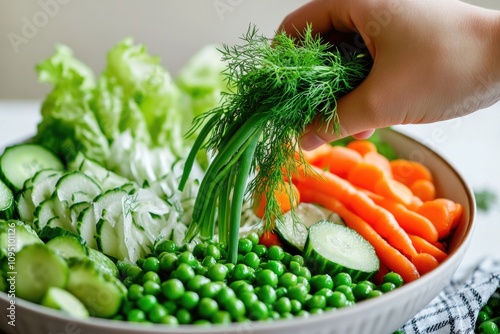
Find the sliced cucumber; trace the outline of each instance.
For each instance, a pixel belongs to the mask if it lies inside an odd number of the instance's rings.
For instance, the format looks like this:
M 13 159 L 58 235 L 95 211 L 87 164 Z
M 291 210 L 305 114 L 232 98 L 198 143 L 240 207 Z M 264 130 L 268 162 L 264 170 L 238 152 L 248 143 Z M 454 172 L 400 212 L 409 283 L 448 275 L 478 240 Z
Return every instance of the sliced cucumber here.
M 63 175 L 63 171 L 51 169 L 45 169 L 36 173 L 32 180 L 32 184 L 31 199 L 35 207 L 41 204 L 45 200 L 51 197 L 55 190 L 55 186 L 58 181 Z
M 290 211 L 284 214 L 282 218 L 275 224 L 277 233 L 283 241 L 289 246 L 294 248 L 299 251 L 303 251 L 308 235 L 308 227 L 317 222 L 325 219 L 326 218 L 323 212 L 316 205 L 308 203 L 300 203 L 296 208 L 293 213 Z M 294 220 L 293 214 L 295 214 L 297 220 Z
M 66 201 L 70 205 L 80 202 L 91 202 L 101 191 L 99 186 L 94 180 L 83 173 L 79 172 L 70 172 L 60 178 L 55 187 L 57 196 L 62 201 Z
M 9 187 L 13 187 L 16 192 L 22 189 L 25 182 L 32 177 L 39 171 L 43 169 L 50 168 L 59 170 L 63 170 L 63 165 L 60 159 L 53 153 L 41 145 L 35 144 L 19 144 L 6 148 L 0 159 L 0 175 Z
M 28 225 L 21 221 L 15 220 L 0 220 L 0 252 L 3 252 L 3 254 L 7 254 L 7 251 L 12 247 L 14 248 L 14 252 L 18 252 L 25 246 L 37 243 L 42 244 L 43 242 L 32 228 Z
M 379 269 L 379 260 L 372 245 L 362 237 L 359 233 L 348 227 L 324 220 L 311 225 L 308 236 L 303 255 L 308 266 L 313 273 L 325 273 L 334 276 L 340 272 L 345 272 L 349 273 L 355 282 L 368 279 Z
M 96 237 L 97 249 L 101 251 L 105 254 L 114 258 L 121 259 L 128 254 L 122 254 L 120 251 L 120 244 L 123 240 L 122 236 L 118 235 L 119 230 L 114 228 L 112 223 L 102 216 L 97 223 L 96 228 Z
M 116 277 L 100 273 L 96 268 L 92 261 L 79 259 L 71 259 L 69 267 L 69 280 L 67 286 L 67 290 L 77 297 L 87 308 L 91 316 L 106 318 L 112 317 L 118 313 L 124 299 L 126 289 L 121 282 Z
M 6 219 L 10 219 L 13 217 L 14 209 L 14 197 L 13 193 L 9 187 L 3 182 L 0 179 L 0 218 Z
M 88 251 L 86 246 L 77 238 L 71 235 L 67 234 L 56 237 L 48 241 L 46 245 L 53 250 L 62 257 L 66 259 L 73 258 L 84 258 L 88 257 Z
M 72 317 L 81 319 L 85 319 L 89 317 L 89 313 L 85 306 L 80 302 L 81 301 L 68 291 L 57 287 L 50 287 L 41 302 L 42 305 L 48 307 L 61 311 Z
M 20 219 L 26 222 L 33 222 L 35 218 L 34 213 L 37 207 L 33 203 L 31 195 L 32 193 L 32 188 L 26 188 L 17 196 L 17 212 Z
M 68 281 L 68 267 L 64 259 L 58 255 L 44 244 L 35 243 L 24 247 L 16 256 L 16 293 L 17 297 L 30 301 L 39 303 L 42 299 L 50 287 L 57 287 L 64 288 Z
M 97 221 L 95 215 L 93 206 L 89 206 L 89 207 L 85 209 L 81 212 L 80 217 L 77 224 L 77 232 L 86 242 L 88 247 L 93 248 L 97 248 L 97 244 L 95 238 L 96 227 Z
M 93 262 L 97 270 L 104 273 L 110 274 L 109 275 L 117 277 L 119 273 L 118 269 L 114 262 L 107 256 L 101 252 L 91 248 L 88 248 L 88 256 L 89 260 Z

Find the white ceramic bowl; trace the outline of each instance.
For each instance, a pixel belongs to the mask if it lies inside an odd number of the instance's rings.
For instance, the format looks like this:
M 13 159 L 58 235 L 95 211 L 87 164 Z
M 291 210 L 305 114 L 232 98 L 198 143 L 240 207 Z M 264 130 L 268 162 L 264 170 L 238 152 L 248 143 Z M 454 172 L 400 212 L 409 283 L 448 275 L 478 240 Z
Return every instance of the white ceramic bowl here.
M 415 281 L 382 296 L 361 302 L 352 307 L 303 318 L 270 322 L 256 322 L 207 327 L 191 326 L 168 327 L 164 326 L 143 325 L 92 318 L 85 321 L 71 319 L 59 312 L 22 300 L 15 300 L 16 327 L 9 326 L 5 321 L 10 301 L 5 293 L 0 293 L 0 328 L 7 333 L 32 334 L 80 334 L 187 333 L 191 334 L 214 333 L 240 334 L 251 333 L 284 333 L 288 334 L 297 333 L 313 334 L 317 333 L 344 334 L 348 333 L 365 334 L 388 334 L 398 329 L 431 301 L 449 282 L 466 252 L 474 226 L 475 206 L 473 192 L 462 177 L 443 157 L 412 138 L 390 129 L 385 129 L 380 132 L 383 140 L 390 144 L 402 157 L 421 162 L 430 168 L 436 178 L 438 196 L 446 197 L 461 203 L 464 207 L 463 217 L 454 234 L 450 244 L 450 256 L 434 270 Z

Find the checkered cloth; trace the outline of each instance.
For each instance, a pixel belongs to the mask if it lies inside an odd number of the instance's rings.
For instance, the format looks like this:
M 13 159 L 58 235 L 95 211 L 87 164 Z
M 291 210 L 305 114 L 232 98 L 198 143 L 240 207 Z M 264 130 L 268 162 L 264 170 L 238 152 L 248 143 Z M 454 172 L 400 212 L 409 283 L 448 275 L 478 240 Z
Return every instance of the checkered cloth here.
M 400 330 L 406 334 L 421 334 L 425 333 L 440 334 L 473 334 L 478 313 L 492 295 L 500 285 L 500 259 L 494 259 L 488 258 L 481 261 L 477 267 L 457 273 L 453 278 L 452 282 L 428 305 L 412 319 Z

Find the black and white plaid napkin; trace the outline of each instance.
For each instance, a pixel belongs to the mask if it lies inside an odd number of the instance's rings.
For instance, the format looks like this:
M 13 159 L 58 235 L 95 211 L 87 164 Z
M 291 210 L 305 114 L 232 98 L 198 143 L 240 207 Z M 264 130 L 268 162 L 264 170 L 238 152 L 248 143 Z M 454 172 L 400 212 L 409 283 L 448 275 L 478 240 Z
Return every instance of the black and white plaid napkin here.
M 478 314 L 481 308 L 486 304 L 488 300 L 500 286 L 500 259 L 485 258 L 476 267 L 471 270 L 465 270 L 456 274 L 448 286 L 420 312 L 408 322 L 404 326 L 400 331 L 406 334 L 421 334 L 425 333 L 440 334 L 470 334 L 474 333 L 475 325 Z

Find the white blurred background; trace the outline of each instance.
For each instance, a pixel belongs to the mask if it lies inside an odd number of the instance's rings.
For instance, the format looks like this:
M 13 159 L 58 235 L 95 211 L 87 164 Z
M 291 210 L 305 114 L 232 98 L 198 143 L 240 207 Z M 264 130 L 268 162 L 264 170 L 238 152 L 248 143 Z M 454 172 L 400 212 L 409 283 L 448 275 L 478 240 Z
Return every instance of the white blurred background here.
M 135 42 L 146 45 L 150 53 L 160 57 L 165 67 L 174 75 L 187 59 L 203 46 L 210 43 L 235 44 L 251 23 L 255 24 L 261 32 L 271 36 L 285 15 L 308 0 L 149 0 L 145 1 L 121 0 L 0 0 L 0 99 L 42 99 L 49 87 L 37 83 L 34 65 L 52 54 L 56 43 L 62 43 L 71 47 L 77 57 L 90 66 L 98 74 L 104 65 L 106 52 L 117 42 L 125 37 L 132 36 Z M 480 6 L 500 9 L 500 0 L 469 0 Z

